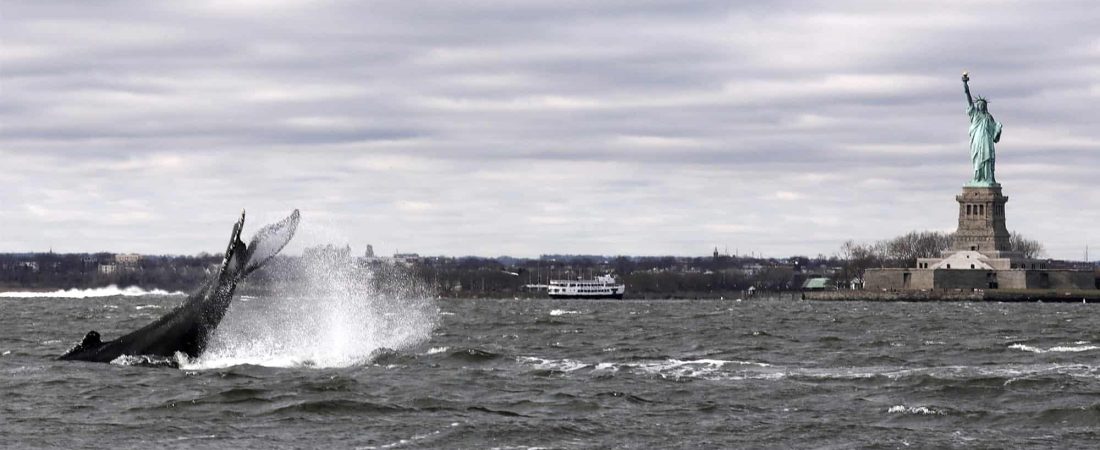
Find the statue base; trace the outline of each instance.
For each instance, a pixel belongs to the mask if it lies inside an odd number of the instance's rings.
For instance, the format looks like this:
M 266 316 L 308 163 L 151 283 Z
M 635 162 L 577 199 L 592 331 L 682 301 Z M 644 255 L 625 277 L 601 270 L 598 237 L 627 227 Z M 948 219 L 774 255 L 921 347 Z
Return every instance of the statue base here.
M 958 227 L 953 248 L 954 251 L 975 251 L 992 255 L 1010 251 L 1009 234 L 1005 222 L 1005 207 L 1008 197 L 1003 195 L 999 184 L 988 186 L 964 186 L 962 194 L 955 196 L 959 206 Z

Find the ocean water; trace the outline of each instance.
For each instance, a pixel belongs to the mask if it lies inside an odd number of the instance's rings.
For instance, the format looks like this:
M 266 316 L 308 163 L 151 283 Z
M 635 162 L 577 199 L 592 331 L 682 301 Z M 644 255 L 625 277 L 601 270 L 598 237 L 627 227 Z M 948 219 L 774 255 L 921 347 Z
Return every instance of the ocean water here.
M 1100 324 L 1095 304 L 845 303 L 763 300 L 730 301 L 368 300 L 246 297 L 235 302 L 209 355 L 176 368 L 57 361 L 53 360 L 92 327 L 109 339 L 146 323 L 182 300 L 180 296 L 114 296 L 79 298 L 0 298 L 0 447 L 137 448 L 1095 448 L 1100 442 Z

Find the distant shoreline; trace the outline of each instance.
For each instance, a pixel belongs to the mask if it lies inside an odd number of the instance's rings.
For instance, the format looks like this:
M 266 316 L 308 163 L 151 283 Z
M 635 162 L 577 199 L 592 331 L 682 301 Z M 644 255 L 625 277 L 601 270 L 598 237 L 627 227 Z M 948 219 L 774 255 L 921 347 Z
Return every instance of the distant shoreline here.
M 693 292 L 649 294 L 627 295 L 622 301 L 701 300 L 732 301 L 741 300 L 800 300 L 802 291 L 776 291 L 758 292 L 752 295 L 745 292 L 730 291 L 728 292 Z M 31 287 L 7 285 L 0 285 L 0 294 L 6 294 L 22 292 L 33 293 L 45 293 L 74 290 L 79 291 L 88 291 L 107 288 L 111 285 L 103 286 L 45 287 L 39 286 Z M 519 300 L 558 300 L 545 295 L 531 295 L 525 292 L 524 295 L 436 295 L 439 299 L 446 300 L 512 299 Z M 242 286 L 238 292 L 243 295 L 256 296 L 269 294 L 271 290 L 254 286 Z M 570 301 L 621 301 L 615 299 L 607 299 L 583 300 L 575 299 Z M 152 291 L 160 288 L 153 286 L 141 287 L 141 289 Z

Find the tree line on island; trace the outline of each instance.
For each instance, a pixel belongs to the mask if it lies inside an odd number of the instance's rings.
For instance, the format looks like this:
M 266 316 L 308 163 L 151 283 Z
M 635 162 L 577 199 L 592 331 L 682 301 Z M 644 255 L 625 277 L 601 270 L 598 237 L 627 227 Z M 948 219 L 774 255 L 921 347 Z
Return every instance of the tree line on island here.
M 918 258 L 939 258 L 953 245 L 955 233 L 934 231 L 912 231 L 896 237 L 865 244 L 850 240 L 845 241 L 841 246 L 838 255 L 844 262 L 844 276 L 850 278 L 861 278 L 867 268 L 915 268 Z M 1009 241 L 1010 251 L 1016 252 L 1029 259 L 1041 258 L 1045 253 L 1044 247 L 1036 240 L 1029 239 L 1016 232 L 1011 232 Z
M 626 284 L 629 298 L 738 298 L 750 291 L 787 291 L 800 289 L 808 278 L 828 278 L 832 287 L 847 288 L 870 267 L 915 267 L 917 258 L 938 257 L 951 247 L 953 234 L 933 231 L 914 231 L 893 238 L 868 243 L 844 242 L 833 256 L 769 258 L 716 254 L 704 257 L 564 255 L 545 255 L 539 258 L 421 257 L 400 260 L 351 256 L 348 248 L 332 247 L 306 252 L 304 256 L 282 255 L 252 277 L 242 291 L 293 291 L 318 285 L 316 281 L 336 279 L 386 295 L 410 294 L 449 297 L 538 297 L 546 294 L 538 288 L 553 279 L 570 280 L 611 273 Z M 82 289 L 112 285 L 188 292 L 199 287 L 221 262 L 221 255 L 153 256 L 98 254 L 21 253 L 0 255 L 0 290 Z M 1032 259 L 1043 256 L 1043 246 L 1014 232 L 1010 239 L 1012 250 Z
M 647 256 L 547 255 L 538 258 L 422 257 L 405 262 L 321 252 L 306 256 L 281 255 L 251 277 L 238 291 L 244 293 L 271 290 L 287 293 L 342 283 L 384 293 L 413 289 L 421 294 L 446 297 L 537 297 L 546 295 L 536 287 L 555 279 L 571 280 L 612 273 L 627 285 L 629 296 L 635 298 L 739 297 L 749 289 L 776 291 L 797 289 L 805 278 L 836 272 L 842 263 L 834 256 L 771 258 L 723 255 L 702 257 Z M 124 263 L 118 261 L 120 256 L 108 253 L 86 254 L 22 253 L 0 255 L 0 291 L 41 291 L 96 288 L 110 285 L 187 292 L 198 288 L 221 264 L 221 255 L 173 256 L 146 256 Z

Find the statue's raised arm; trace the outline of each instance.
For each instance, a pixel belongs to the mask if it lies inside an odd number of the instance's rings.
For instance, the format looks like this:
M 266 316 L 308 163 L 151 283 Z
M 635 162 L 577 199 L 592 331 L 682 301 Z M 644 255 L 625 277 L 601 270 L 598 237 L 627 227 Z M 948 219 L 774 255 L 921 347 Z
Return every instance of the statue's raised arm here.
M 967 97 L 968 105 L 973 106 L 973 99 L 972 99 L 968 84 L 969 79 L 968 72 L 964 71 L 962 75 L 962 81 L 964 85 L 964 91 Z

